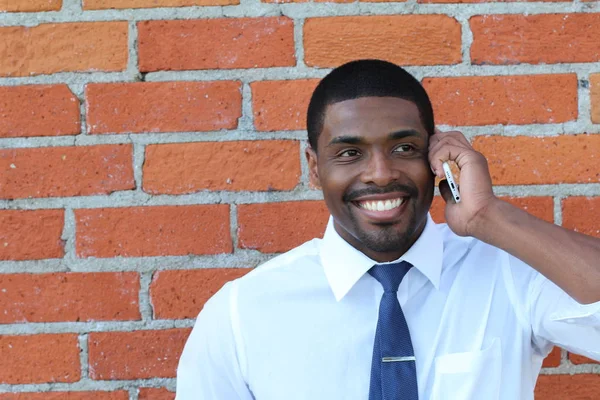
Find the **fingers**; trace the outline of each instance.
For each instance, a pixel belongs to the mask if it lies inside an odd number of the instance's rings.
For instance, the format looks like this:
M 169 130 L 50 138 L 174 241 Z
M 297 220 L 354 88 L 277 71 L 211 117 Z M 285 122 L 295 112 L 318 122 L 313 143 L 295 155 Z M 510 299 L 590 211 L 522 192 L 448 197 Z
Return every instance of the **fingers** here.
M 436 129 L 436 134 L 430 137 L 429 150 L 429 160 L 433 173 L 439 177 L 443 177 L 442 163 L 445 161 L 455 161 L 461 169 L 463 163 L 461 159 L 464 156 L 475 152 L 470 144 L 463 134 L 457 131 L 441 132 Z

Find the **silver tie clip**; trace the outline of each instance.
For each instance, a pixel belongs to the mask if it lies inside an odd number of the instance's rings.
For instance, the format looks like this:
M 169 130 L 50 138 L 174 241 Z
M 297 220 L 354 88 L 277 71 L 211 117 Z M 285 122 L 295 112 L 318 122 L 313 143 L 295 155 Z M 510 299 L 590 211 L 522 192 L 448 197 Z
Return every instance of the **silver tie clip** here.
M 416 357 L 414 356 L 405 356 L 403 357 L 384 357 L 382 358 L 382 362 L 397 362 L 412 361 L 416 361 Z

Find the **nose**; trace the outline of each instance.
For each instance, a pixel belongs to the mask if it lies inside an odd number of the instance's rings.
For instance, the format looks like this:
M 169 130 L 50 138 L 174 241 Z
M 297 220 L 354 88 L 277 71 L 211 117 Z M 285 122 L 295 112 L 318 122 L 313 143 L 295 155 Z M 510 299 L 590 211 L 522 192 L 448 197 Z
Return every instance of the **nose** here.
M 399 179 L 400 175 L 400 171 L 395 168 L 393 160 L 387 155 L 380 152 L 373 152 L 367 162 L 366 167 L 361 176 L 361 181 L 366 184 L 374 184 L 383 187 Z

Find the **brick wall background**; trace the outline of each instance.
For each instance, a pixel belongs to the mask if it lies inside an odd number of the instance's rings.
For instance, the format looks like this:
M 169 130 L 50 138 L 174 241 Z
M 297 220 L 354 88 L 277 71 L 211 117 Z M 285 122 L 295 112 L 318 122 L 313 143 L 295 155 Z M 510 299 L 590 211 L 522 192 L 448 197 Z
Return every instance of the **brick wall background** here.
M 432 96 L 440 128 L 458 127 L 488 156 L 498 195 L 549 221 L 600 237 L 600 2 L 566 1 L 508 3 L 490 0 L 429 0 L 341 2 L 253 0 L 0 0 L 0 361 L 0 400 L 173 399 L 177 359 L 202 304 L 226 281 L 324 231 L 327 214 L 319 193 L 308 185 L 305 149 L 304 112 L 312 88 L 333 67 L 354 58 L 384 58 L 404 65 L 421 80 Z M 600 399 L 600 364 L 557 348 L 546 361 L 537 391 L 539 399 Z M 444 220 L 439 198 L 432 211 L 436 221 Z

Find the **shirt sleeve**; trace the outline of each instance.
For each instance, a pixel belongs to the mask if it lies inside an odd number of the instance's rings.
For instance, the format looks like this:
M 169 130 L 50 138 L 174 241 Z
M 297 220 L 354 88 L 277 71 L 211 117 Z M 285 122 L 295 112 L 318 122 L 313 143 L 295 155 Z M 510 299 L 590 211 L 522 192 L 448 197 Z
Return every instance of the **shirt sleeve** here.
M 522 300 L 524 315 L 529 321 L 532 331 L 532 342 L 544 356 L 550 351 L 553 344 L 574 353 L 583 355 L 592 359 L 600 361 L 600 302 L 589 304 L 580 304 L 555 284 L 533 269 L 516 258 L 510 257 L 510 261 L 512 273 L 515 278 L 515 284 Z
M 231 317 L 230 296 L 233 283 L 228 283 L 207 302 L 198 317 L 181 355 L 177 371 L 176 400 L 254 400 L 243 378 L 238 360 L 235 340 L 232 329 Z

